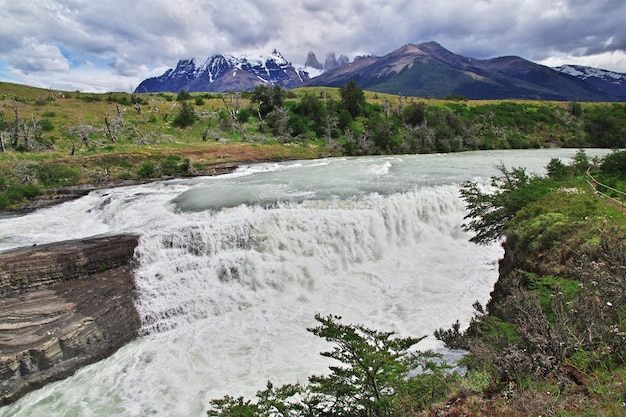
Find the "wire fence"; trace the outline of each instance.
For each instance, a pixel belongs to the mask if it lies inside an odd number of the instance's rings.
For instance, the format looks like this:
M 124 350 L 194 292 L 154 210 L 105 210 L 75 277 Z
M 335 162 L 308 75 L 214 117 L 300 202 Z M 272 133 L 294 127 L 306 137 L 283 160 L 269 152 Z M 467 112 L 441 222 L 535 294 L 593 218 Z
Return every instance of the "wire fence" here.
M 626 192 L 621 191 L 600 182 L 595 179 L 591 174 L 591 166 L 587 171 L 587 177 L 586 181 L 593 189 L 595 193 L 601 196 L 610 200 L 619 205 L 623 208 L 626 207 Z M 601 187 L 605 190 L 609 190 L 613 192 L 618 194 L 621 198 L 617 198 L 599 190 L 599 187 Z

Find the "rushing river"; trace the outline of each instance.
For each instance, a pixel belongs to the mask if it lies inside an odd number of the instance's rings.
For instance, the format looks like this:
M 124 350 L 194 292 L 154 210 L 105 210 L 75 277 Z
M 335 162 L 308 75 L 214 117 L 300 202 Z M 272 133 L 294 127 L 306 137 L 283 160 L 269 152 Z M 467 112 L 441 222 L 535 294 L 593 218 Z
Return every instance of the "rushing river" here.
M 227 395 L 252 397 L 270 381 L 276 385 L 292 382 L 306 383 L 308 375 L 324 372 L 329 363 L 318 354 L 330 347 L 305 329 L 316 324 L 314 314 L 340 314 L 344 321 L 413 336 L 430 335 L 417 346 L 422 349 L 443 349 L 432 335 L 434 329 L 471 318 L 473 301 L 486 302 L 497 276 L 497 260 L 503 255 L 500 245 L 478 246 L 468 242 L 469 235 L 460 230 L 465 210 L 459 195 L 460 184 L 468 179 L 487 183 L 499 163 L 541 173 L 551 158 L 557 157 L 568 163 L 576 150 L 553 150 L 471 152 L 457 154 L 345 158 L 251 165 L 229 175 L 168 181 L 145 185 L 96 191 L 80 199 L 22 216 L 0 218 L 0 250 L 16 247 L 108 233 L 132 232 L 142 235 L 136 253 L 137 306 L 143 321 L 143 335 L 105 360 L 79 370 L 75 375 L 31 393 L 14 404 L 0 408 L 0 417 L 31 416 L 204 416 L 210 400 Z M 587 150 L 588 156 L 603 155 L 608 152 Z

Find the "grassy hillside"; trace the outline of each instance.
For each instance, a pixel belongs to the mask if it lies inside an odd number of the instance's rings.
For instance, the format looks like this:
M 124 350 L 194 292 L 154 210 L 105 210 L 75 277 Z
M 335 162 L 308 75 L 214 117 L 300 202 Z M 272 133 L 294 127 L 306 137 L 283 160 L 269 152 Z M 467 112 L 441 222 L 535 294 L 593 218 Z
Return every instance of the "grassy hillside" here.
M 18 208 L 47 189 L 84 184 L 108 184 L 112 181 L 148 179 L 174 175 L 195 175 L 208 172 L 216 164 L 274 159 L 313 158 L 330 155 L 350 155 L 452 152 L 465 150 L 557 146 L 591 146 L 614 147 L 626 146 L 626 105 L 520 101 L 496 101 L 424 100 L 346 88 L 307 88 L 285 91 L 279 87 L 258 89 L 254 92 L 219 94 L 197 93 L 170 93 L 142 94 L 116 93 L 96 94 L 48 90 L 0 82 L 0 209 Z

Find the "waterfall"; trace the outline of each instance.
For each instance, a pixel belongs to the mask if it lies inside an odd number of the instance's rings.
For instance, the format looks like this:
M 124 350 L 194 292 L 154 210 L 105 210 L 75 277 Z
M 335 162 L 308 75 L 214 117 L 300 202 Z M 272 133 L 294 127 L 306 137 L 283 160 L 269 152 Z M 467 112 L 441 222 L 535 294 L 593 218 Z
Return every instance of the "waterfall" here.
M 93 192 L 78 200 L 24 215 L 0 217 L 0 249 L 108 233 L 135 233 L 141 236 L 134 263 L 142 336 L 105 360 L 81 369 L 76 375 L 34 391 L 10 406 L 0 407 L 0 416 L 203 416 L 211 400 L 225 395 L 253 397 L 270 380 L 274 385 L 307 381 L 308 376 L 326 371 L 329 362 L 319 354 L 330 347 L 305 329 L 316 325 L 314 314 L 343 316 L 344 321 L 413 337 L 429 336 L 416 347 L 420 349 L 443 349 L 431 334 L 437 328 L 450 326 L 454 321 L 469 322 L 474 301 L 486 302 L 497 276 L 497 262 L 503 251 L 498 244 L 483 246 L 471 244 L 461 228 L 466 211 L 458 193 L 463 181 L 477 179 L 485 184 L 501 162 L 509 167 L 522 165 L 538 172 L 554 157 L 572 157 L 576 150 L 540 150 L 389 157 L 347 158 L 253 165 L 226 176 L 176 180 Z
M 460 243 L 467 245 L 467 236 L 459 231 L 464 211 L 456 186 L 437 186 L 384 197 L 374 195 L 361 200 L 308 200 L 301 203 L 285 202 L 269 208 L 243 205 L 225 210 L 191 213 L 186 221 L 143 235 L 137 254 L 139 266 L 135 274 L 139 293 L 138 308 L 141 314 L 145 333 L 159 332 L 214 315 L 219 316 L 235 309 L 252 308 L 307 293 L 314 294 L 339 279 L 358 282 L 359 278 L 352 276 L 355 270 L 372 270 L 367 273 L 375 277 L 375 269 L 390 263 L 420 273 L 420 264 L 414 264 L 420 253 L 437 251 L 436 246 L 454 247 Z

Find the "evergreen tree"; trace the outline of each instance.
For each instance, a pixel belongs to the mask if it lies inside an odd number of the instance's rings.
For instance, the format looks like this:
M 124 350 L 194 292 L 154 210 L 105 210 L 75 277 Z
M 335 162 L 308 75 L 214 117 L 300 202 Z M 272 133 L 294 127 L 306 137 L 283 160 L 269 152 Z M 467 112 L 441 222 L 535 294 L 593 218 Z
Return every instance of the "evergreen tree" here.
M 175 118 L 172 123 L 175 127 L 179 127 L 184 128 L 192 125 L 197 119 L 195 112 L 192 105 L 185 101 L 183 101 L 182 106 L 179 112 Z
M 257 103 L 260 119 L 263 119 L 276 108 L 283 106 L 286 93 L 279 84 L 271 88 L 265 85 L 260 86 L 256 87 L 252 94 L 251 98 L 253 102 Z
M 353 79 L 347 85 L 340 87 L 340 91 L 341 101 L 342 107 L 349 112 L 354 119 L 362 114 L 366 104 L 365 95 L 362 89 L 361 90 Z

